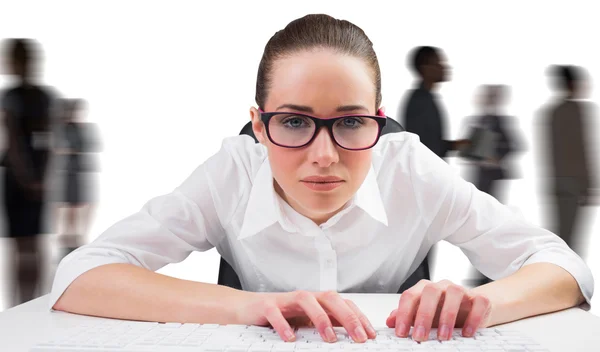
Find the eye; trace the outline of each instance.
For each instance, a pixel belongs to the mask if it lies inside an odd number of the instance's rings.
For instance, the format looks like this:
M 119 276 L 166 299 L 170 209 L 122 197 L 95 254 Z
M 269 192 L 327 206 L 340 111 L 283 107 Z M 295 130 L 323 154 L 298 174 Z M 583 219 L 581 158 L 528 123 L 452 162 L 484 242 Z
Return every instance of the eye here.
M 311 126 L 312 122 L 308 118 L 301 116 L 292 115 L 282 118 L 280 122 L 280 123 L 286 127 L 291 128 L 300 128 L 307 127 Z
M 289 125 L 291 127 L 298 127 L 302 126 L 302 125 L 304 121 L 300 118 L 294 117 L 296 118 L 291 118 L 286 121 L 285 123 Z
M 361 117 L 348 117 L 341 120 L 340 119 L 340 123 L 341 127 L 350 128 L 358 128 L 364 123 Z

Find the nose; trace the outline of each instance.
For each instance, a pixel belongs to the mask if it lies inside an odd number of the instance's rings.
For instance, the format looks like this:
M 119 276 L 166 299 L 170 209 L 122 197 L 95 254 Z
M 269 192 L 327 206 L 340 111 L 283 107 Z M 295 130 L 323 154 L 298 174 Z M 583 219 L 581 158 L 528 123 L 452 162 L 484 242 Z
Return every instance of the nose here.
M 339 156 L 337 146 L 326 128 L 322 127 L 313 141 L 308 147 L 309 149 L 309 157 L 311 162 L 316 164 L 320 167 L 326 168 L 339 161 Z

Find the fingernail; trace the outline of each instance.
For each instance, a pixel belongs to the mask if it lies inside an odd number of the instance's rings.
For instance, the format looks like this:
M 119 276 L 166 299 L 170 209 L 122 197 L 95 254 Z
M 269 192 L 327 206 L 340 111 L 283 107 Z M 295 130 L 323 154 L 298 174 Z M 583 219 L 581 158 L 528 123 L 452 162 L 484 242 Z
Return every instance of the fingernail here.
M 396 335 L 401 336 L 405 336 L 407 332 L 406 331 L 406 324 L 402 323 L 401 323 L 397 326 L 396 331 Z
M 449 338 L 449 327 L 446 325 L 442 325 L 439 330 L 439 336 L 440 338 L 445 340 Z
M 335 342 L 337 338 L 332 328 L 331 327 L 327 327 L 325 330 L 325 334 L 328 341 L 329 342 Z
M 471 337 L 473 334 L 473 328 L 469 326 L 467 326 L 464 331 L 466 337 Z
M 415 338 L 419 340 L 423 339 L 425 336 L 425 330 L 424 326 L 418 326 L 415 333 Z
M 368 324 L 367 327 L 368 332 L 372 335 L 376 335 L 377 334 L 375 330 L 371 324 Z
M 366 333 L 362 327 L 363 326 L 360 326 L 356 328 L 354 332 L 355 332 L 355 336 L 358 342 L 359 341 L 364 341 L 368 338 L 367 337 Z
M 285 338 L 286 336 L 287 341 L 294 341 L 295 339 L 295 337 L 292 331 L 291 330 L 287 330 L 284 332 Z

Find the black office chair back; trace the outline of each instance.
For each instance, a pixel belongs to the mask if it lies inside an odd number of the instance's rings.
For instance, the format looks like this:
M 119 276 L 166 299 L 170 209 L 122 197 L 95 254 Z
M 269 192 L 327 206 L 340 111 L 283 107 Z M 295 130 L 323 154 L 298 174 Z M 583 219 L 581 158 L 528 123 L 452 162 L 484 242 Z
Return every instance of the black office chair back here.
M 218 284 L 242 290 L 241 284 L 238 276 L 233 268 L 221 256 L 218 280 Z M 401 293 L 415 284 L 422 279 L 426 279 L 429 280 L 430 276 L 426 261 L 424 261 L 410 277 L 403 283 L 398 292 Z M 395 133 L 404 131 L 404 128 L 395 120 L 388 117 L 384 128 L 382 131 L 382 135 L 390 133 Z M 251 122 L 248 122 L 242 129 L 239 134 L 242 135 L 250 135 L 258 144 L 258 141 L 253 132 Z

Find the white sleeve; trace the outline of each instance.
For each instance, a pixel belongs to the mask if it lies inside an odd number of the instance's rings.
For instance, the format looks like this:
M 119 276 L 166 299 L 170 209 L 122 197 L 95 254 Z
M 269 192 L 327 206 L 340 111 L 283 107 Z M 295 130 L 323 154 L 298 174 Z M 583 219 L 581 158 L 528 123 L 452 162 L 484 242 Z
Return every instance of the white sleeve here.
M 416 140 L 412 145 L 410 167 L 411 178 L 419 207 L 425 219 L 429 225 L 427 235 L 432 243 L 445 240 L 461 248 L 473 265 L 486 276 L 494 280 L 509 276 L 525 265 L 542 262 L 556 264 L 570 273 L 577 281 L 585 299 L 589 304 L 593 293 L 594 283 L 591 271 L 584 261 L 556 235 L 527 221 L 521 216 L 489 195 L 480 191 L 471 183 L 461 178 L 455 170 Z
M 57 270 L 50 298 L 51 308 L 72 282 L 82 274 L 98 266 L 115 263 L 128 263 L 154 271 L 170 263 L 181 262 L 194 251 L 206 251 L 216 246 L 225 235 L 222 224 L 228 221 L 249 183 L 244 181 L 248 176 L 246 169 L 248 161 L 247 151 L 244 156 L 244 145 L 231 149 L 231 143 L 224 143 L 220 151 L 201 165 L 178 187 L 171 193 L 157 197 L 147 202 L 140 211 L 118 222 L 109 228 L 94 241 L 77 249 L 62 260 Z

